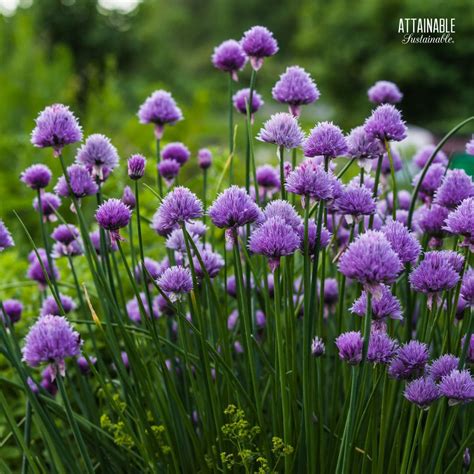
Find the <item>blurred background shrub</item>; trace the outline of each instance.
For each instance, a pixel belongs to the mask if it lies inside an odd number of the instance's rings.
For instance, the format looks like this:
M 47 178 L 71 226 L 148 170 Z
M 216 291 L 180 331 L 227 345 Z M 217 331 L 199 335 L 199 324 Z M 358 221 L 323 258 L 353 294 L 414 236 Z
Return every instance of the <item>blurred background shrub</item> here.
M 101 132 L 111 137 L 123 156 L 137 150 L 150 154 L 153 146 L 150 130 L 138 124 L 136 114 L 139 105 L 155 88 L 162 87 L 171 90 L 184 111 L 186 120 L 167 133 L 166 140 L 181 139 L 193 149 L 206 145 L 226 145 L 226 77 L 211 67 L 210 56 L 214 46 L 230 36 L 237 39 L 253 24 L 264 24 L 274 32 L 280 46 L 279 54 L 267 62 L 258 79 L 257 88 L 267 102 L 258 119 L 263 120 L 280 108 L 271 100 L 271 87 L 288 64 L 300 64 L 314 76 L 322 94 L 321 100 L 304 115 L 308 127 L 321 118 L 334 120 L 346 130 L 361 123 L 370 110 L 365 90 L 379 78 L 395 81 L 405 94 L 401 107 L 408 122 L 441 133 L 474 111 L 473 27 L 474 4 L 463 0 L 420 2 L 416 0 L 352 1 L 280 0 L 272 3 L 249 0 L 167 1 L 161 0 L 84 0 L 20 0 L 16 11 L 0 18 L 0 104 L 0 185 L 5 199 L 0 199 L 0 214 L 22 207 L 32 197 L 29 191 L 17 185 L 16 178 L 27 165 L 46 156 L 29 145 L 29 134 L 38 111 L 51 102 L 68 103 L 78 115 L 86 133 Z M 403 45 L 397 31 L 399 17 L 456 17 L 455 43 L 447 45 Z M 239 87 L 248 85 L 248 68 L 242 75 Z M 15 0 L 0 0 L 2 6 L 15 4 Z

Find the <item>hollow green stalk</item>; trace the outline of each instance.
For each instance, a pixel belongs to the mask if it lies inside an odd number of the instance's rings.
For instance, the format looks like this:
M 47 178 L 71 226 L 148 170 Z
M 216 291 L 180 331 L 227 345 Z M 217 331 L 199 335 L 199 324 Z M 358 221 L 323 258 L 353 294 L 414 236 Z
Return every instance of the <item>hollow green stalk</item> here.
M 394 165 L 392 153 L 389 143 L 387 139 L 385 139 L 384 142 L 385 147 L 389 160 L 392 183 L 393 202 L 392 203 L 392 214 L 393 220 L 396 220 L 396 211 L 398 203 L 398 196 Z
M 281 198 L 285 201 L 287 197 L 286 190 L 284 184 L 285 183 L 284 166 L 284 147 L 280 145 L 279 150 L 279 161 L 280 173 L 281 193 Z M 309 202 L 308 201 L 307 206 L 309 206 Z
M 29 450 L 31 438 L 31 430 L 32 412 L 32 408 L 28 399 L 26 403 L 25 428 L 24 426 L 24 441 L 25 445 Z M 21 474 L 27 474 L 29 465 L 28 460 L 28 456 L 24 452 L 22 458 L 22 463 Z
M 56 366 L 57 377 L 56 380 L 64 405 L 68 421 L 71 427 L 72 431 L 85 465 L 86 470 L 89 474 L 93 474 L 94 470 L 92 462 L 89 456 L 88 451 L 77 423 L 74 417 L 71 405 L 70 404 L 60 372 L 59 366 Z
M 229 151 L 229 157 L 234 153 L 234 129 L 233 108 L 233 82 L 232 75 L 230 72 L 228 75 L 228 115 Z M 231 186 L 234 181 L 233 159 L 231 159 L 229 167 L 229 182 Z
M 160 152 L 161 144 L 161 139 L 157 138 L 156 141 L 156 179 L 159 196 L 162 197 L 163 195 L 163 189 L 162 178 L 159 172 L 158 167 L 161 160 L 161 150 Z
M 289 414 L 288 405 L 286 366 L 285 341 L 285 329 L 284 312 L 281 312 L 280 272 L 280 267 L 277 266 L 274 273 L 274 307 L 275 329 L 275 334 L 277 351 L 278 369 L 278 377 L 281 395 L 281 402 L 283 426 L 284 443 L 291 444 L 291 422 Z M 285 472 L 290 472 L 290 457 L 285 455 Z
M 382 153 L 378 158 L 375 177 L 374 182 L 373 197 L 376 201 L 377 198 L 378 188 L 380 177 L 382 165 L 383 157 Z M 375 215 L 375 213 L 369 217 L 369 224 L 368 229 L 372 229 L 374 221 Z
M 47 228 L 44 217 L 42 201 L 42 190 L 38 188 L 37 193 L 38 205 L 38 209 L 40 220 L 40 228 L 42 236 L 44 246 L 47 258 L 48 265 L 50 269 L 50 279 L 53 286 L 57 294 L 59 295 L 58 287 L 55 276 L 53 270 L 53 263 L 51 255 L 51 249 L 49 243 L 47 232 Z

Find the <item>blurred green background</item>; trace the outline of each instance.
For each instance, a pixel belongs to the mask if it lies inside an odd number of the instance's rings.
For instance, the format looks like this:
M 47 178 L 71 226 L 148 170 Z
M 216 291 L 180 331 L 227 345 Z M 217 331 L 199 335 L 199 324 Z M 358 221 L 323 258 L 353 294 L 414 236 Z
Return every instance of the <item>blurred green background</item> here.
M 255 24 L 263 24 L 272 30 L 279 42 L 280 53 L 266 62 L 259 75 L 257 87 L 266 103 L 256 123 L 283 108 L 272 101 L 270 89 L 287 65 L 300 64 L 313 75 L 322 93 L 320 101 L 304 111 L 303 121 L 308 128 L 321 118 L 334 120 L 346 130 L 361 123 L 372 109 L 366 98 L 366 89 L 379 78 L 395 81 L 405 94 L 401 107 L 408 122 L 441 134 L 474 111 L 474 41 L 474 3 L 463 0 L 440 1 L 396 0 L 359 1 L 281 0 L 273 2 L 250 0 L 141 0 L 102 0 L 102 5 L 138 6 L 128 13 L 106 9 L 94 0 L 22 0 L 14 15 L 0 16 L 0 157 L 1 215 L 7 218 L 12 208 L 23 209 L 31 202 L 31 192 L 18 184 L 16 178 L 26 166 L 36 161 L 52 162 L 49 153 L 33 149 L 28 142 L 36 113 L 52 102 L 68 103 L 79 117 L 86 134 L 101 132 L 111 137 L 123 157 L 136 150 L 151 155 L 153 144 L 150 128 L 139 125 L 136 116 L 137 108 L 154 89 L 161 87 L 172 91 L 187 119 L 166 133 L 166 141 L 180 139 L 194 150 L 203 145 L 226 145 L 226 76 L 212 67 L 210 57 L 214 46 L 227 38 L 240 38 L 245 30 Z M 447 45 L 402 45 L 397 20 L 404 17 L 454 17 L 456 21 L 455 43 Z M 237 87 L 248 85 L 249 70 L 247 66 Z M 12 5 L 16 0 L 0 0 L 0 4 Z M 191 165 L 185 172 L 192 175 L 195 170 Z

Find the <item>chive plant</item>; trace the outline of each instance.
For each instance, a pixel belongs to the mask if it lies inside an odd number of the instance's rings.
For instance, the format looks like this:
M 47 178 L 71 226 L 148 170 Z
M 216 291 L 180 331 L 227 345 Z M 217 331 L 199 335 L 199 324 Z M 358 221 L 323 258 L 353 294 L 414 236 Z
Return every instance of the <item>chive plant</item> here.
M 346 135 L 332 122 L 317 123 L 307 135 L 298 119 L 321 95 L 310 75 L 299 66 L 288 67 L 271 91 L 275 101 L 288 105 L 290 113 L 279 112 L 269 117 L 257 135 L 252 120 L 264 104 L 255 88 L 265 60 L 278 52 L 278 44 L 270 31 L 257 25 L 246 32 L 241 41 L 227 40 L 215 49 L 211 62 L 229 76 L 229 157 L 201 148 L 197 154 L 197 194 L 177 181 L 192 154 L 183 143 L 163 143 L 165 127 L 184 119 L 170 92 L 156 90 L 139 109 L 139 120 L 155 125 L 157 176 L 148 182 L 146 157 L 135 153 L 127 161 L 128 186 L 122 191 L 108 185 L 120 170 L 118 152 L 107 137 L 92 133 L 77 151 L 73 164 L 69 150 L 84 137 L 78 121 L 68 107 L 57 103 L 40 112 L 31 139 L 33 146 L 52 150 L 62 169 L 52 193 L 47 190 L 53 176 L 46 163 L 27 168 L 20 179 L 36 193 L 34 207 L 40 220 L 41 240 L 37 243 L 17 213 L 30 247 L 28 278 L 38 285 L 38 302 L 25 331 L 16 325 L 24 313 L 14 282 L 1 290 L 0 349 L 14 375 L 1 377 L 0 407 L 10 434 L 3 444 L 15 442 L 21 452 L 21 473 L 144 472 L 220 472 L 455 473 L 469 470 L 474 437 L 471 402 L 474 398 L 474 381 L 469 368 L 474 361 L 473 310 L 474 181 L 462 170 L 452 170 L 442 147 L 454 134 L 474 120 L 471 116 L 452 129 L 439 143 L 417 151 L 411 164 L 401 161 L 395 146 L 408 135 L 398 104 L 403 96 L 395 84 L 380 80 L 367 93 L 376 107 L 364 123 Z M 233 107 L 244 116 L 247 141 L 244 153 L 236 153 Z M 258 166 L 257 140 L 277 148 L 277 160 Z M 250 87 L 233 94 L 233 81 L 249 60 L 251 66 Z M 15 242 L 4 221 L 0 220 L 0 251 L 7 251 Z M 414 175 L 412 190 L 396 176 L 401 166 Z M 12 414 L 10 394 L 22 400 L 22 420 Z M 224 175 L 216 176 L 212 163 L 225 159 Z M 246 181 L 238 183 L 232 166 L 242 166 Z M 155 215 L 147 215 L 144 200 L 155 205 Z M 465 149 L 474 156 L 472 139 Z M 63 212 L 68 204 L 74 214 Z

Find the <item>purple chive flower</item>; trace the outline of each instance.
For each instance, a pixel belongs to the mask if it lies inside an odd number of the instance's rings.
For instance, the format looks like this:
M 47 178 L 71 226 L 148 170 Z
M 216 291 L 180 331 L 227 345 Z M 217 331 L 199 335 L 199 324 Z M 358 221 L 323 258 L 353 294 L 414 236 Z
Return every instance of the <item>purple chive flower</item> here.
M 125 186 L 123 192 L 121 200 L 124 204 L 132 210 L 135 209 L 136 205 L 136 198 L 132 190 L 129 186 Z
M 313 338 L 311 346 L 311 354 L 315 357 L 319 357 L 325 354 L 325 345 L 323 341 L 320 337 L 317 336 Z
M 445 207 L 434 204 L 431 207 L 425 206 L 420 207 L 416 212 L 414 221 L 421 231 L 433 236 L 440 237 L 444 234 L 443 228 L 447 217 L 450 211 Z
M 234 349 L 237 354 L 240 354 L 244 352 L 244 350 L 240 342 L 239 341 L 235 341 L 234 344 Z M 215 378 L 213 375 L 213 379 Z
M 471 462 L 470 450 L 469 448 L 465 448 L 463 455 L 463 466 L 468 472 Z
M 191 155 L 189 150 L 183 143 L 179 142 L 173 142 L 166 145 L 163 149 L 161 153 L 161 158 L 164 160 L 174 160 L 180 164 L 181 166 L 185 164 L 189 159 Z
M 435 194 L 434 203 L 448 208 L 453 209 L 466 199 L 474 196 L 474 183 L 471 177 L 462 169 L 455 169 L 453 170 L 448 170 L 442 181 L 442 183 Z
M 124 351 L 122 351 L 121 354 L 121 359 L 124 366 L 126 370 L 129 370 L 130 366 L 128 354 Z
M 244 35 L 240 42 L 242 48 L 247 56 L 249 57 L 252 68 L 257 71 L 262 67 L 264 58 L 275 55 L 278 51 L 278 45 L 272 33 L 266 27 L 260 26 L 254 26 L 244 33 Z
M 39 260 L 34 250 L 29 253 L 28 259 L 30 263 L 27 272 L 27 276 L 38 283 L 40 289 L 46 289 L 48 284 L 47 279 L 43 270 L 41 263 L 43 264 L 45 271 L 47 275 L 50 280 L 54 278 L 55 280 L 59 280 L 59 272 L 55 264 L 53 262 L 52 268 L 50 267 L 46 252 L 43 248 L 38 248 L 37 251 L 39 256 Z
M 352 365 L 356 365 L 361 362 L 362 358 L 363 339 L 360 332 L 350 331 L 352 332 L 346 332 L 341 334 L 337 337 L 335 342 L 339 352 L 340 359 L 345 361 Z
M 470 306 L 474 306 L 474 268 L 469 268 L 464 275 L 462 282 L 460 293 L 462 297 Z
M 247 105 L 250 100 L 250 88 L 245 88 L 236 92 L 233 97 L 233 104 L 236 110 L 242 114 L 247 115 Z M 264 104 L 264 102 L 260 94 L 259 94 L 254 90 L 252 94 L 252 102 L 250 108 L 250 113 L 252 117 Z
M 257 328 L 263 329 L 266 325 L 266 317 L 264 312 L 260 310 L 257 310 L 255 314 L 255 321 Z
M 394 170 L 394 172 L 400 171 L 403 167 L 403 163 L 401 158 L 398 152 L 391 147 L 391 152 Z M 388 175 L 391 173 L 390 162 L 388 154 L 385 152 L 383 155 L 381 169 L 381 173 L 384 175 Z M 377 161 L 372 161 L 372 169 L 376 169 L 377 165 Z
M 160 277 L 157 282 L 162 291 L 167 295 L 171 302 L 175 302 L 183 295 L 192 291 L 193 289 L 193 285 L 191 273 L 188 269 L 181 266 L 172 266 L 166 270 Z
M 224 265 L 224 260 L 222 256 L 218 253 L 208 249 L 204 249 L 200 254 L 204 267 L 208 274 L 210 278 L 215 278 L 221 269 Z M 198 278 L 204 278 L 205 274 L 200 262 L 196 255 L 193 259 L 194 268 Z
M 406 210 L 401 209 L 397 209 L 395 218 L 397 222 L 401 223 L 403 226 L 407 227 L 408 223 L 408 211 Z
M 145 275 L 145 280 L 147 284 L 151 283 L 151 280 L 155 280 L 159 278 L 164 271 L 169 267 L 169 262 L 167 258 L 160 262 L 158 262 L 148 257 L 144 257 Z M 139 262 L 134 269 L 134 273 L 137 283 L 141 283 L 143 277 L 142 264 L 143 263 Z
M 146 158 L 139 154 L 135 154 L 130 157 L 127 164 L 128 166 L 128 175 L 132 180 L 136 180 L 141 179 L 144 175 L 146 164 Z
M 429 357 L 429 351 L 427 345 L 416 340 L 412 340 L 401 346 L 396 356 L 390 364 L 388 372 L 391 377 L 396 379 L 403 380 L 415 378 L 423 374 L 424 369 Z
M 173 189 L 173 191 L 169 192 L 163 200 L 160 206 L 153 217 L 152 227 L 159 235 L 166 235 L 181 224 L 201 217 L 203 213 L 203 207 L 202 202 L 198 199 L 196 195 L 187 188 L 180 186 Z
M 450 250 L 444 250 L 437 252 L 433 252 L 435 251 L 425 253 L 425 259 L 430 258 L 434 255 L 440 256 L 445 259 L 447 263 L 453 267 L 456 272 L 460 273 L 463 267 L 464 263 L 464 257 L 456 251 Z
M 198 152 L 198 163 L 199 167 L 203 170 L 209 169 L 212 163 L 212 154 L 210 150 L 206 148 L 201 148 Z
M 184 118 L 181 110 L 177 105 L 171 94 L 163 90 L 157 90 L 150 96 L 149 96 L 141 106 L 138 112 L 139 121 L 143 124 L 147 124 L 151 123 L 155 124 L 155 135 L 158 140 L 162 138 L 165 125 L 173 125 Z
M 43 219 L 44 222 L 53 222 L 57 221 L 57 217 L 55 211 L 59 208 L 61 204 L 61 200 L 57 195 L 47 192 L 42 192 L 41 199 Z M 39 213 L 39 201 L 37 196 L 33 201 L 33 208 Z
M 159 174 L 163 177 L 167 186 L 170 187 L 175 179 L 178 175 L 181 167 L 177 161 L 173 159 L 167 159 L 161 161 L 158 165 L 158 170 Z
M 295 117 L 288 113 L 279 112 L 271 116 L 269 120 L 265 122 L 258 135 L 257 139 L 263 142 L 272 143 L 285 148 L 290 149 L 296 148 L 300 146 L 305 138 L 304 133 Z
M 409 191 L 405 190 L 400 190 L 397 195 L 398 201 L 398 208 L 401 210 L 409 210 L 410 205 L 411 201 L 411 195 Z M 393 209 L 393 192 L 389 192 L 387 196 L 388 205 L 388 209 L 391 210 Z
M 227 327 L 229 331 L 233 331 L 235 328 L 237 324 L 239 318 L 239 314 L 238 310 L 233 310 L 229 316 L 228 315 L 227 323 Z
M 49 295 L 43 302 L 41 308 L 40 315 L 43 316 L 49 314 L 56 315 L 60 315 L 61 311 L 54 297 Z M 59 298 L 61 302 L 62 307 L 64 311 L 64 314 L 68 314 L 76 309 L 76 305 L 71 297 L 67 296 L 68 295 L 59 294 Z
M 335 304 L 338 300 L 339 293 L 337 280 L 334 278 L 326 278 L 324 281 L 324 304 L 330 306 Z
M 90 175 L 86 168 L 78 164 L 73 164 L 67 168 L 68 177 L 69 177 L 70 186 L 69 187 L 64 176 L 60 176 L 54 189 L 57 194 L 62 197 L 66 197 L 70 196 L 70 187 L 75 198 L 79 199 L 89 195 L 97 194 L 99 188 Z
M 468 142 L 466 144 L 466 153 L 470 155 L 474 156 L 474 138 L 473 138 Z
M 28 376 L 27 381 L 28 386 L 32 393 L 37 394 L 39 393 L 39 388 L 36 382 L 30 377 L 29 378 Z
M 467 306 L 467 303 L 462 296 L 463 295 L 460 295 L 456 309 L 456 313 L 455 316 L 458 321 L 461 321 L 464 317 L 464 313 Z
M 392 294 L 390 288 L 385 285 L 381 285 L 381 297 L 378 299 L 374 298 L 371 300 L 372 318 L 376 320 L 384 319 L 388 317 L 392 319 L 399 320 L 403 320 L 401 304 L 397 297 Z M 351 312 L 359 316 L 363 317 L 366 315 L 367 301 L 367 294 L 364 290 L 360 297 L 355 301 L 350 309 Z
M 258 207 L 243 188 L 233 185 L 220 194 L 218 196 L 209 209 L 208 213 L 213 223 L 219 228 L 234 229 L 256 221 L 260 215 L 260 211 Z
M 109 138 L 101 134 L 93 134 L 88 137 L 83 145 L 79 149 L 76 155 L 76 162 L 86 167 L 91 173 L 93 178 L 98 178 L 101 182 L 105 178 L 104 173 L 104 169 L 111 171 L 118 166 L 119 158 L 116 148 L 112 144 Z
M 26 337 L 24 346 L 22 350 L 23 355 L 23 359 L 30 367 L 36 367 L 42 363 L 54 364 L 52 368 L 53 374 L 52 379 L 56 374 L 56 368 L 59 368 L 60 375 L 64 375 L 65 371 L 65 358 L 79 356 L 82 343 L 81 338 L 78 332 L 74 331 L 70 324 L 64 317 L 51 315 L 45 315 L 39 317 L 35 324 L 31 327 Z
M 272 272 L 279 266 L 281 257 L 293 254 L 298 249 L 300 242 L 300 236 L 295 232 L 294 228 L 289 225 L 280 217 L 272 217 L 267 220 L 251 234 L 249 242 L 249 249 L 254 253 L 266 256 L 269 260 L 269 266 Z
M 446 171 L 444 166 L 440 164 L 432 164 L 429 168 L 422 181 L 419 190 L 419 195 L 422 200 L 426 202 L 429 202 L 441 184 Z M 416 186 L 420 180 L 422 172 L 421 170 L 413 179 L 413 186 Z
M 419 169 L 423 169 L 424 167 L 431 157 L 436 148 L 434 145 L 425 145 L 415 154 L 413 158 L 413 162 Z M 446 154 L 441 150 L 436 153 L 436 154 L 432 164 L 437 164 L 441 165 L 445 168 L 448 164 L 448 158 Z
M 421 377 L 414 380 L 407 384 L 404 393 L 404 397 L 410 402 L 415 404 L 422 409 L 426 409 L 440 397 L 440 392 L 438 387 L 430 377 Z
M 314 219 L 310 219 L 308 222 L 308 245 L 309 255 L 314 255 L 316 243 L 317 231 L 317 227 L 316 223 Z M 322 226 L 321 231 L 320 242 L 320 248 L 324 248 L 328 246 L 332 235 L 326 227 Z M 300 238 L 300 251 L 304 253 L 305 251 L 305 247 L 304 238 L 305 234 L 304 223 L 301 223 L 298 227 L 297 232 Z
M 36 120 L 36 125 L 31 135 L 31 143 L 38 148 L 53 147 L 54 152 L 54 156 L 59 156 L 64 146 L 77 142 L 82 141 L 82 130 L 75 116 L 69 109 L 69 107 L 61 104 L 55 104 L 45 108 L 38 116 Z
M 101 241 L 100 232 L 98 229 L 97 231 L 91 232 L 89 235 L 92 244 L 95 250 L 97 255 L 101 256 Z M 116 242 L 111 240 L 112 241 L 108 242 L 108 247 L 109 251 L 117 251 L 118 247 Z
M 442 252 L 428 252 L 418 266 L 410 273 L 409 279 L 412 288 L 417 291 L 428 294 L 430 306 L 432 297 L 442 291 L 451 289 L 456 285 L 460 278 L 458 273 L 446 257 Z
M 292 165 L 289 161 L 285 161 L 283 165 L 284 169 L 284 177 L 285 179 L 288 178 L 289 175 L 293 169 Z
M 203 237 L 206 233 L 208 229 L 208 227 L 200 221 L 191 221 L 193 222 L 186 223 L 186 227 L 187 231 L 191 234 L 195 234 L 196 236 Z
M 430 376 L 434 382 L 439 383 L 443 377 L 450 374 L 452 370 L 457 369 L 459 364 L 459 358 L 453 355 L 449 354 L 445 354 L 440 357 L 432 362 L 428 368 L 428 372 Z
M 396 84 L 392 82 L 383 80 L 381 81 L 377 81 L 373 86 L 368 89 L 368 97 L 370 101 L 378 105 L 381 104 L 395 104 L 401 101 L 403 97 L 403 95 Z
M 159 295 L 155 297 L 153 301 L 153 305 L 154 311 L 155 311 L 160 315 L 172 315 L 174 310 L 173 309 L 169 304 L 169 303 L 160 293 Z
M 365 121 L 364 128 L 369 137 L 377 138 L 382 141 L 401 141 L 406 137 L 407 129 L 401 115 L 400 111 L 390 104 L 384 104 L 379 106 L 373 111 L 371 116 Z
M 50 367 L 52 366 L 47 366 L 42 372 L 42 376 L 41 387 L 46 391 L 53 397 L 57 395 L 58 387 L 56 381 L 54 380 L 56 376 L 55 370 Z
M 356 218 L 361 216 L 374 214 L 376 209 L 376 204 L 369 189 L 364 186 L 357 186 L 349 185 L 344 188 L 342 194 L 335 201 L 335 208 L 341 213 L 347 216 L 351 216 Z
M 331 122 L 320 122 L 311 130 L 310 134 L 303 143 L 303 149 L 305 157 L 310 157 L 323 156 L 333 158 L 344 154 L 348 151 L 346 140 L 340 128 Z
M 55 253 L 58 257 L 61 256 L 82 254 L 82 246 L 78 239 L 80 235 L 79 230 L 74 225 L 70 224 L 62 224 L 56 227 L 51 236 L 56 243 L 54 247 Z
M 60 258 L 69 256 L 72 257 L 83 255 L 84 251 L 83 246 L 79 239 L 73 241 L 68 246 L 64 245 L 57 241 L 53 246 L 51 254 L 52 258 Z
M 23 305 L 20 300 L 12 299 L 8 299 L 3 301 L 3 309 L 6 315 L 9 319 L 12 324 L 17 323 L 21 318 L 22 313 L 23 309 Z M 3 320 L 3 315 L 0 311 L 0 316 Z
M 372 329 L 369 341 L 367 355 L 367 360 L 372 363 L 377 364 L 389 364 L 398 351 L 398 342 L 395 340 L 390 338 L 388 334 L 384 331 Z
M 372 195 L 374 193 L 375 181 L 373 177 L 368 174 L 364 177 L 363 187 L 364 186 L 371 191 Z M 355 186 L 360 186 L 360 178 L 361 177 L 357 176 L 350 181 L 349 181 L 348 185 Z M 380 182 L 377 191 L 377 196 L 381 194 L 381 187 Z M 341 183 L 341 188 L 338 195 L 342 194 L 343 187 Z M 341 182 L 338 179 L 339 183 Z
M 347 250 L 343 254 L 339 263 L 339 270 L 348 278 L 354 279 L 363 284 L 367 290 L 371 290 L 383 283 L 392 283 L 396 278 L 403 266 L 398 256 L 382 232 L 369 230 L 366 233 L 359 235 L 357 239 L 351 243 Z
M 474 379 L 468 370 L 460 370 L 455 369 L 443 377 L 439 385 L 439 389 L 442 396 L 448 398 L 448 402 L 451 406 L 463 403 L 471 402 L 474 398 Z
M 461 203 L 454 211 L 450 212 L 445 221 L 444 229 L 452 234 L 465 236 L 467 243 L 474 244 L 474 197 L 464 199 Z
M 61 224 L 55 228 L 51 235 L 51 236 L 55 241 L 63 244 L 67 246 L 67 245 L 71 244 L 74 240 L 78 239 L 80 234 L 78 228 L 71 224 Z
M 412 263 L 416 261 L 421 251 L 421 245 L 413 233 L 403 224 L 397 221 L 389 220 L 381 229 L 381 231 L 385 236 L 403 264 Z
M 289 105 L 290 112 L 297 118 L 300 114 L 300 110 L 301 106 L 313 103 L 319 99 L 320 93 L 314 81 L 309 74 L 302 68 L 298 66 L 292 66 L 287 68 L 273 88 L 272 95 L 275 100 L 281 103 L 285 103 Z
M 263 212 L 266 220 L 274 217 L 278 217 L 282 219 L 286 224 L 290 226 L 295 230 L 297 230 L 301 224 L 301 219 L 298 215 L 295 209 L 291 204 L 286 201 L 282 200 L 274 200 L 267 204 Z
M 226 284 L 227 288 L 227 293 L 231 296 L 235 298 L 237 295 L 237 283 L 235 277 L 236 276 L 231 275 L 233 276 L 228 277 Z M 254 284 L 252 276 L 251 279 L 251 288 L 254 288 Z M 246 283 L 247 282 L 244 282 L 244 288 Z
M 5 250 L 6 249 L 15 245 L 12 237 L 10 232 L 3 222 L 4 221 L 0 219 L 0 252 Z
M 135 323 L 137 324 L 141 323 L 142 319 L 142 315 L 139 303 L 136 296 L 127 302 L 126 307 L 128 317 Z M 140 299 L 148 318 L 150 318 L 150 310 L 146 294 L 142 291 L 140 294 Z M 153 317 L 157 318 L 159 316 L 155 309 L 156 309 L 152 302 L 152 307 Z
M 321 200 L 327 200 L 332 198 L 334 193 L 334 181 L 329 173 L 325 171 L 322 166 L 316 165 L 312 159 L 307 159 L 293 170 L 286 179 L 286 190 L 291 193 L 303 196 L 304 197 L 308 196 L 312 199 Z
M 384 154 L 385 150 L 383 146 L 381 145 L 380 140 L 368 136 L 363 126 L 355 127 L 346 138 L 347 150 L 348 153 L 351 158 L 356 158 L 364 164 L 365 160 L 369 160 L 378 159 L 380 155 Z
M 131 211 L 129 207 L 124 204 L 121 200 L 112 198 L 106 201 L 98 207 L 95 216 L 98 223 L 102 228 L 110 232 L 111 239 L 112 241 L 123 240 L 119 233 L 120 229 L 127 226 L 131 218 Z
M 27 168 L 22 172 L 21 177 L 21 181 L 26 184 L 29 188 L 37 190 L 46 188 L 49 184 L 51 180 L 52 176 L 52 172 L 47 166 L 40 164 L 36 164 Z
M 237 73 L 244 68 L 247 61 L 247 57 L 240 44 L 240 43 L 231 39 L 225 41 L 215 48 L 212 57 L 212 63 L 216 68 L 225 72 L 229 72 L 232 76 L 233 80 L 238 81 Z
M 79 356 L 76 360 L 79 369 L 82 375 L 88 375 L 91 371 L 91 366 L 95 365 L 97 361 L 97 358 L 93 357 L 89 357 L 89 361 L 83 356 Z
M 270 165 L 261 165 L 256 170 L 256 176 L 258 185 L 263 188 L 267 190 L 278 189 L 280 188 L 280 179 L 278 170 Z
M 185 237 L 183 232 L 181 228 L 176 228 L 167 236 L 166 243 L 166 247 L 173 250 L 183 253 L 186 253 L 186 246 Z M 197 244 L 199 241 L 199 236 L 190 233 L 191 239 Z

